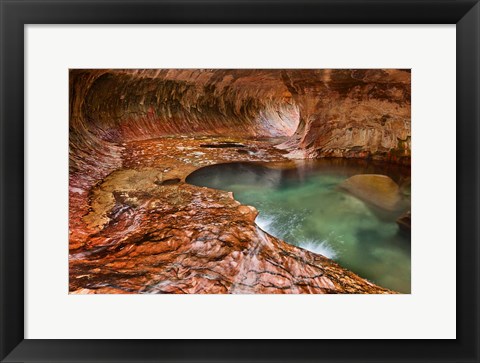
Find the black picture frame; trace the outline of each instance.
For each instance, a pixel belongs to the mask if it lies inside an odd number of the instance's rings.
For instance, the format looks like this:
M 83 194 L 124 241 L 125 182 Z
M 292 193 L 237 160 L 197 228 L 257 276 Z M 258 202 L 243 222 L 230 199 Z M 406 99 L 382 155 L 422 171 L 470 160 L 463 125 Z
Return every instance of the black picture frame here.
M 359 1 L 349 0 L 335 1 L 281 0 L 275 1 L 235 0 L 119 1 L 55 0 L 43 1 L 0 0 L 1 28 L 1 101 L 0 216 L 1 226 L 0 359 L 6 362 L 134 362 L 138 361 L 153 362 L 215 362 L 220 361 L 243 362 L 321 362 L 479 362 L 479 195 L 479 148 L 480 6 L 478 0 L 408 0 L 404 1 L 374 0 Z M 24 338 L 24 129 L 24 24 L 154 24 L 158 23 L 179 23 L 202 24 L 212 23 L 277 24 L 456 24 L 457 96 L 457 150 L 457 265 L 457 339 L 450 340 L 30 340 Z

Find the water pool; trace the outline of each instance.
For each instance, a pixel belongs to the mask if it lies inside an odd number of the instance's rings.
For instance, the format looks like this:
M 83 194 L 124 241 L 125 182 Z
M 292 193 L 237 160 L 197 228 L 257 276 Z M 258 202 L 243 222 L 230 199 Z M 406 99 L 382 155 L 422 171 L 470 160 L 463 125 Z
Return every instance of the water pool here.
M 411 267 L 411 253 L 410 235 L 399 229 L 396 220 L 402 213 L 410 209 L 410 169 L 398 166 L 375 164 L 369 162 L 332 159 L 323 159 L 284 164 L 256 163 L 233 163 L 214 165 L 197 170 L 187 178 L 187 182 L 194 185 L 232 191 L 236 199 L 243 204 L 255 206 L 259 211 L 256 222 L 263 230 L 287 242 L 326 256 L 336 261 L 342 266 L 379 285 L 404 293 L 410 293 Z M 383 210 L 357 198 L 339 187 L 344 180 L 356 174 L 381 174 L 388 175 L 400 185 L 402 192 L 402 206 L 394 212 Z

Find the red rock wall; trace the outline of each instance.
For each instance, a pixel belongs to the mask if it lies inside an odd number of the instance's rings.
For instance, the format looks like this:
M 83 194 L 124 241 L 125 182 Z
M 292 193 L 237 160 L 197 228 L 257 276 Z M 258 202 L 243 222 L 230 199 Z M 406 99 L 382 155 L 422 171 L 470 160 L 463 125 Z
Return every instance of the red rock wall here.
M 183 148 L 172 157 L 172 144 L 179 145 L 179 139 L 144 140 L 171 135 L 222 136 L 240 138 L 284 137 L 280 147 L 288 150 L 292 157 L 315 157 L 328 156 L 374 158 L 408 164 L 410 160 L 410 72 L 398 70 L 71 70 L 70 75 L 70 201 L 69 205 L 70 291 L 75 292 L 179 292 L 240 292 L 248 288 L 250 292 L 381 293 L 389 292 L 343 269 L 324 257 L 309 253 L 264 234 L 254 224 L 255 213 L 248 207 L 239 205 L 229 193 L 184 184 L 164 186 L 156 182 L 184 178 L 186 173 L 200 166 L 181 159 Z M 221 155 L 209 149 L 214 162 L 251 157 L 232 150 Z M 256 140 L 249 143 L 265 143 L 262 160 L 284 155 L 269 142 Z M 204 156 L 207 151 L 200 152 L 202 140 L 189 138 L 189 148 Z M 236 239 L 224 239 L 233 233 Z M 225 222 L 218 228 L 217 219 Z M 292 275 L 284 277 L 282 269 Z
M 243 137 L 266 137 L 290 135 L 295 132 L 299 118 L 296 106 L 287 102 L 283 94 L 288 91 L 276 74 L 271 75 L 266 72 L 251 70 L 231 72 L 227 70 L 147 70 L 141 71 L 118 70 L 107 72 L 98 77 L 91 86 L 85 101 L 87 106 L 84 111 L 87 118 L 102 129 L 111 141 L 145 139 L 168 135 L 237 135 Z
M 300 110 L 300 124 L 294 136 L 281 146 L 291 151 L 292 156 L 301 158 L 308 157 L 346 157 L 369 158 L 410 165 L 411 151 L 411 75 L 409 70 L 299 70 L 282 72 L 283 79 Z
M 121 155 L 123 148 L 123 143 L 134 140 L 150 139 L 170 135 L 211 135 L 234 136 L 245 138 L 254 137 L 272 137 L 292 135 L 296 130 L 299 120 L 298 107 L 292 102 L 291 97 L 278 71 L 237 70 L 91 70 L 70 70 L 70 124 L 69 141 L 71 205 L 83 205 L 86 201 L 85 195 L 94 184 L 122 165 Z M 73 218 L 71 223 L 76 223 L 77 219 Z M 70 209 L 72 216 L 75 211 Z
M 82 218 L 86 211 L 90 209 L 87 196 L 93 185 L 122 165 L 121 156 L 122 147 L 112 142 L 107 141 L 103 136 L 102 129 L 85 116 L 86 99 L 91 87 L 103 72 L 79 71 L 70 71 L 69 90 L 69 180 L 69 219 L 70 241 L 83 240 L 91 231 L 85 228 Z
M 292 136 L 280 146 L 290 151 L 292 157 L 320 157 L 324 156 L 370 158 L 410 164 L 410 72 L 406 70 L 71 70 L 70 75 L 70 156 L 72 169 L 88 170 L 92 164 L 106 170 L 118 163 L 119 144 L 125 141 L 154 138 L 167 135 L 224 135 L 244 137 L 263 137 Z

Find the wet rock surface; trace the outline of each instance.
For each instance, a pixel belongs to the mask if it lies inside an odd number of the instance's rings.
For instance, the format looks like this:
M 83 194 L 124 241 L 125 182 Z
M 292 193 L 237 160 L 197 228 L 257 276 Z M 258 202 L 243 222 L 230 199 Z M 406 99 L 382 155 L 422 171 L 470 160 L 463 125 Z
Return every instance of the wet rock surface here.
M 369 158 L 410 165 L 411 75 L 410 70 L 392 69 L 327 69 L 319 70 L 309 69 L 265 70 L 243 69 L 212 69 L 101 70 L 70 70 L 71 146 L 77 151 L 70 156 L 74 167 L 84 167 L 85 159 L 89 160 L 94 156 L 110 159 L 116 142 L 147 139 L 169 135 L 199 135 L 265 138 L 288 137 L 278 144 L 294 158 L 325 157 Z
M 95 185 L 89 193 L 81 193 L 86 200 L 70 209 L 72 218 L 84 233 L 70 233 L 70 293 L 314 293 L 392 293 L 377 286 L 344 269 L 329 259 L 288 244 L 269 235 L 255 225 L 256 208 L 239 204 L 229 192 L 193 186 L 182 182 L 170 185 L 159 185 L 157 181 L 182 180 L 192 171 L 201 166 L 226 161 L 260 160 L 253 155 L 238 154 L 234 149 L 213 149 L 201 155 L 195 154 L 204 140 L 191 138 L 167 138 L 127 143 L 123 155 L 123 167 L 113 172 Z M 283 155 L 266 142 L 247 141 L 273 161 L 285 162 Z
M 302 70 L 283 73 L 283 78 L 288 87 L 294 101 L 298 105 L 300 118 L 299 125 L 294 135 L 280 147 L 290 151 L 292 157 L 300 158 L 311 157 L 333 157 L 364 158 L 387 161 L 410 166 L 411 146 L 411 129 L 410 125 L 411 105 L 411 75 L 408 70 L 382 69 L 364 69 L 362 70 Z
M 276 161 L 287 164 L 293 158 L 333 156 L 380 160 L 410 165 L 410 72 L 402 70 L 107 70 L 70 70 L 69 195 L 69 241 L 70 293 L 392 293 L 357 276 L 324 257 L 287 244 L 262 232 L 254 223 L 256 211 L 248 206 L 241 206 L 230 193 L 187 185 L 184 178 L 199 168 L 217 163 L 237 161 Z

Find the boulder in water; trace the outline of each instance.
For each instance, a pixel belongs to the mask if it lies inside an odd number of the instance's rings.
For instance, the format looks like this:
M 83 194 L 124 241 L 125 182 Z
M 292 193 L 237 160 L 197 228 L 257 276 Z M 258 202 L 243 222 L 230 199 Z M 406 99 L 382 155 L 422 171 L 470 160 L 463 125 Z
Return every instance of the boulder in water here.
M 389 177 L 385 175 L 371 174 L 360 174 L 351 177 L 343 182 L 340 186 L 355 196 L 378 207 L 391 211 L 396 210 L 399 206 L 401 199 L 400 187 Z

